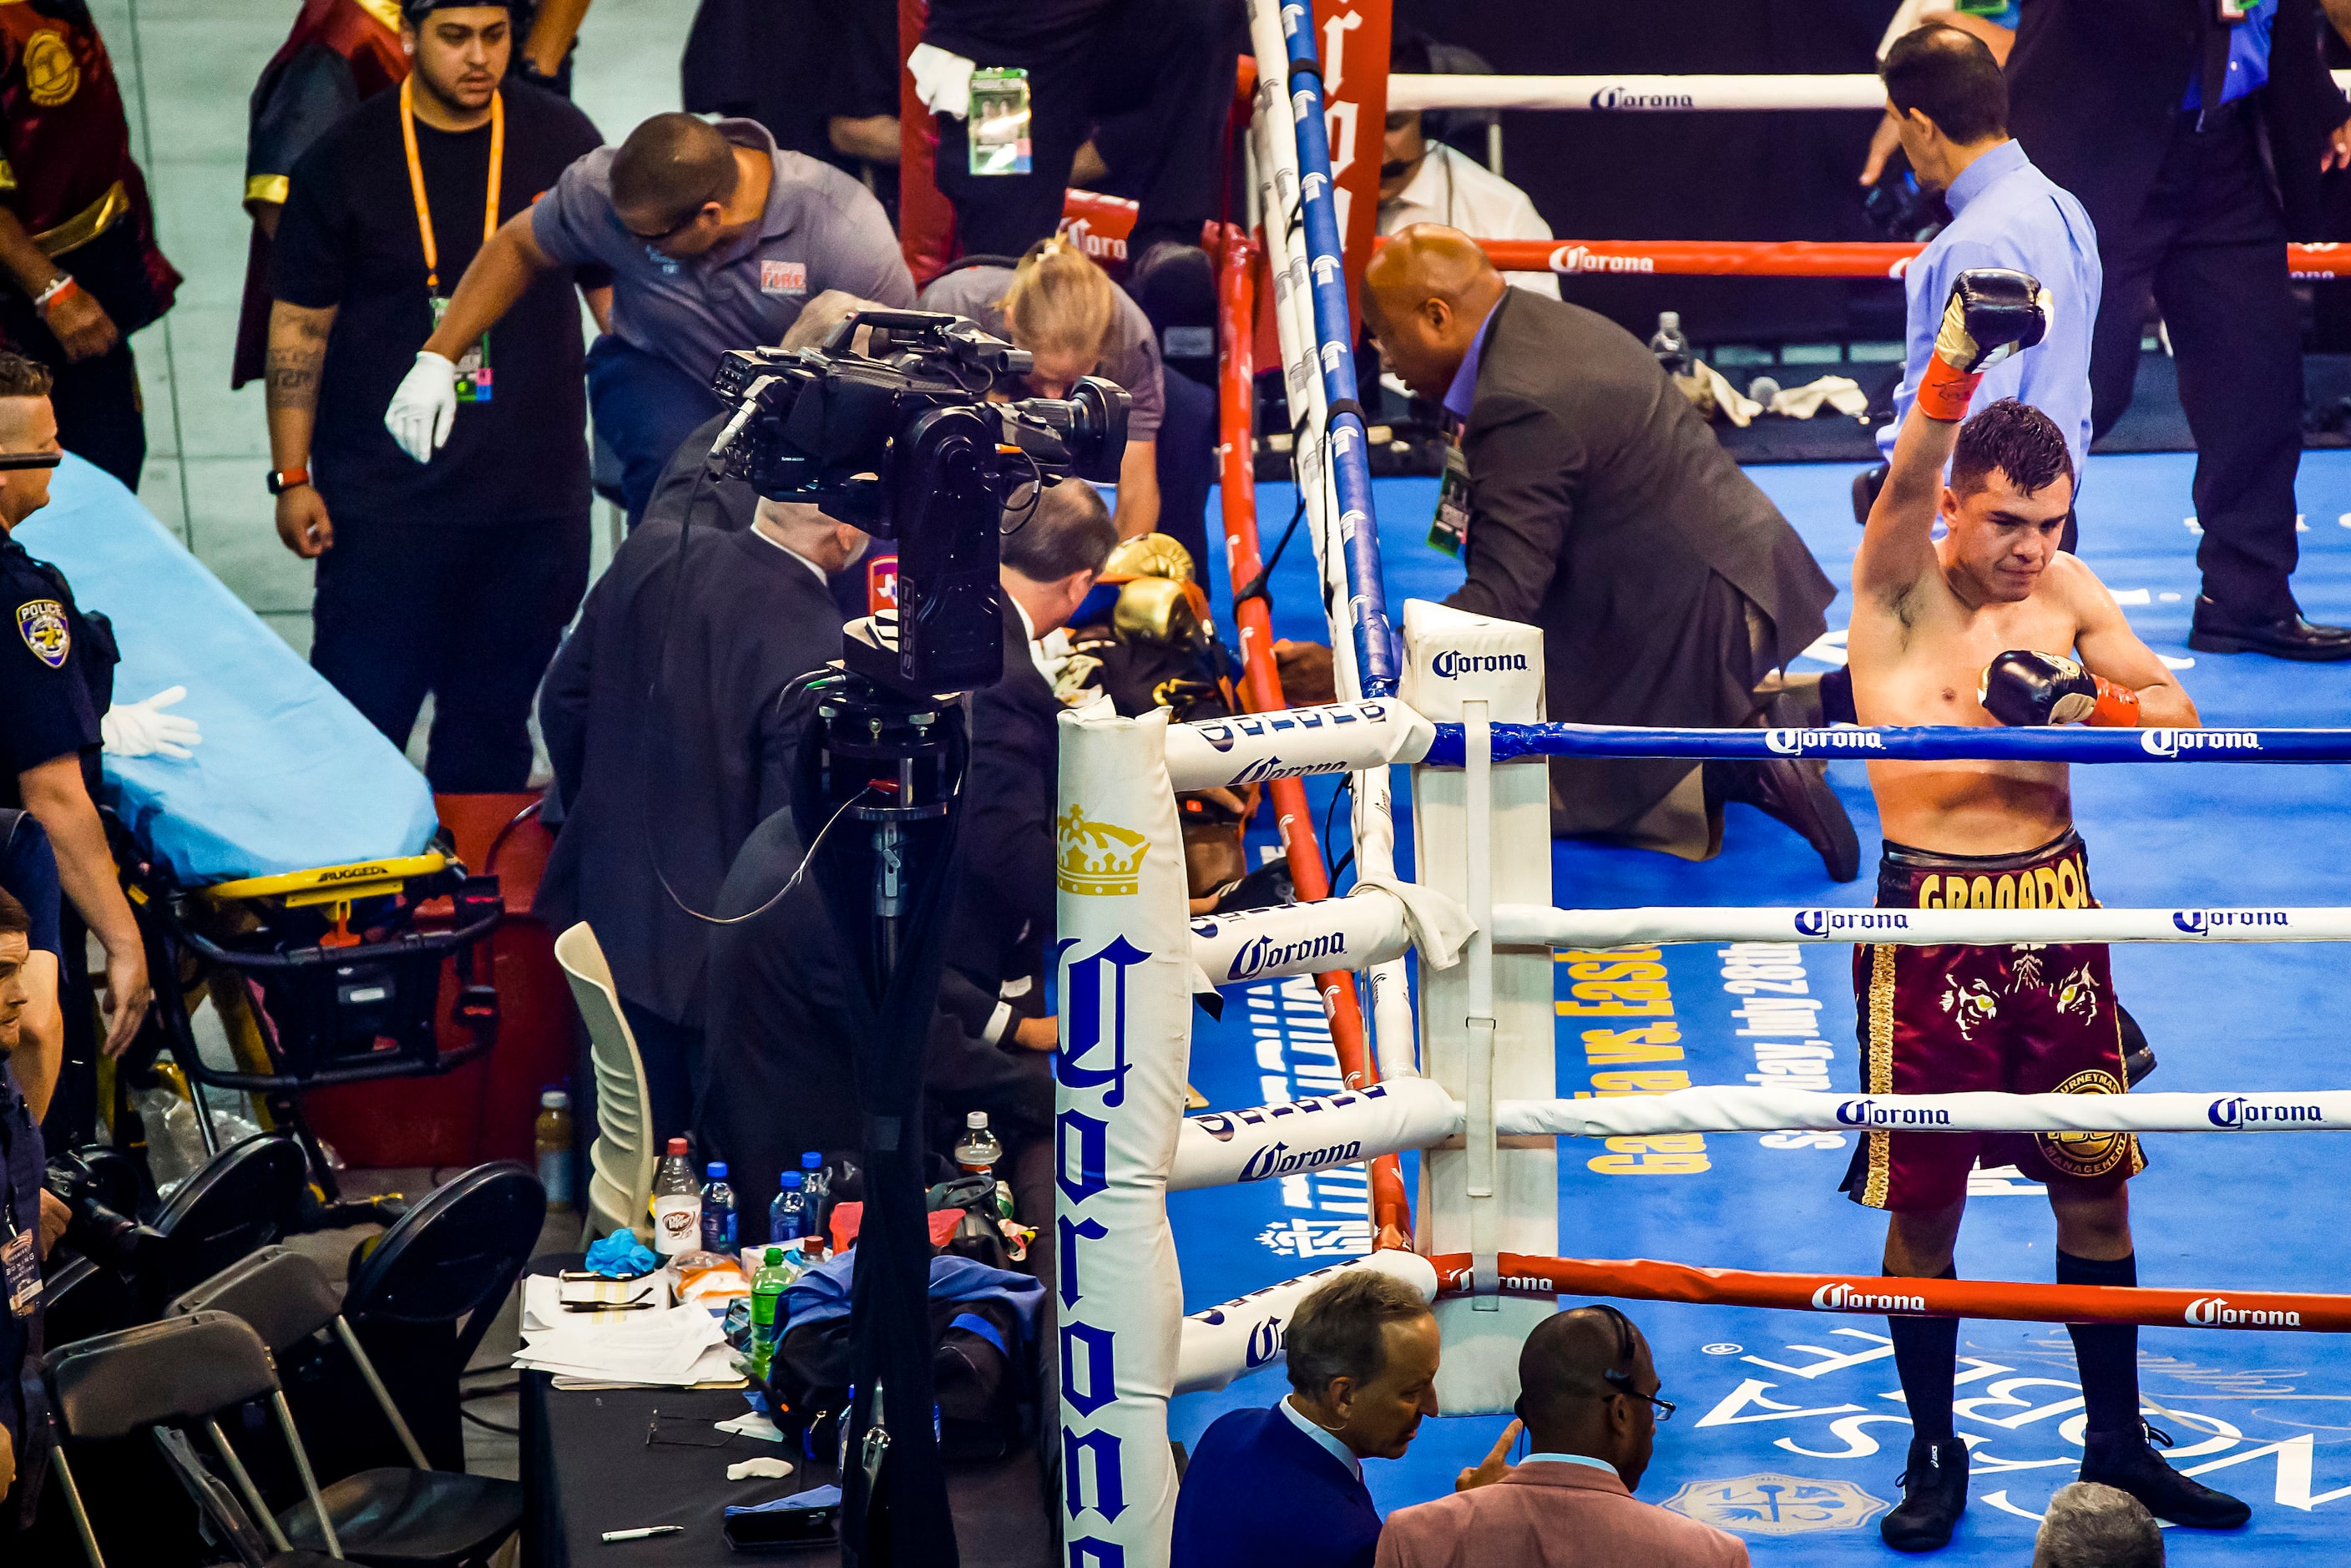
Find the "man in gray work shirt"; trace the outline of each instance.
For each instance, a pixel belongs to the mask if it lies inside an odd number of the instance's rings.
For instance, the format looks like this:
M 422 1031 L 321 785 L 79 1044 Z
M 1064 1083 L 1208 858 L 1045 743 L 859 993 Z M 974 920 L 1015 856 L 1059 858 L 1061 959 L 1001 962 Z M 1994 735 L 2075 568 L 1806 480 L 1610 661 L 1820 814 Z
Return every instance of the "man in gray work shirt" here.
M 663 113 L 641 124 L 619 149 L 601 148 L 577 160 L 541 199 L 502 226 L 469 266 L 389 407 L 385 424 L 410 456 L 425 463 L 447 438 L 456 406 L 457 362 L 543 271 L 596 262 L 614 278 L 610 328 L 588 355 L 589 403 L 597 431 L 621 458 L 629 518 L 633 526 L 672 453 L 693 429 L 720 411 L 709 382 L 724 351 L 778 343 L 810 298 L 832 288 L 901 308 L 914 304 L 914 286 L 883 208 L 862 185 L 826 163 L 780 149 L 758 121 L 730 119 L 712 124 L 682 113 Z

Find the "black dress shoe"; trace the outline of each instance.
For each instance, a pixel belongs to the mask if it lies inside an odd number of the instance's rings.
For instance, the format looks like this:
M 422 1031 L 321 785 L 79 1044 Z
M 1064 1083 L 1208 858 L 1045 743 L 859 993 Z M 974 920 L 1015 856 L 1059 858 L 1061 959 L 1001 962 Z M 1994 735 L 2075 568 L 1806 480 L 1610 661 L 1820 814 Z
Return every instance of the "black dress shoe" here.
M 1818 851 L 1833 881 L 1854 882 L 1860 873 L 1860 849 L 1857 836 L 1840 800 L 1826 783 L 1822 763 L 1776 758 L 1760 760 L 1714 760 L 1704 764 L 1706 787 L 1711 799 L 1751 804 L 1796 831 Z
M 1969 1459 L 1964 1443 L 1955 1437 L 1942 1439 L 1914 1438 L 1909 1446 L 1907 1465 L 1896 1482 L 1905 1490 L 1905 1500 L 1881 1521 L 1880 1536 L 1890 1548 L 1906 1552 L 1931 1552 L 1947 1546 L 1968 1501 Z
M 2351 659 L 2351 629 L 2311 623 L 2298 613 L 2262 622 L 2241 621 L 2227 613 L 2207 596 L 2197 598 L 2188 645 L 2196 651 L 2219 653 L 2257 653 L 2285 659 L 2305 662 L 2335 662 Z
M 2156 1428 L 2147 1427 L 2124 1433 L 2086 1435 L 2079 1479 L 2109 1485 L 2136 1498 L 2158 1519 L 2195 1529 L 2229 1530 L 2245 1525 L 2252 1511 L 2241 1500 L 2207 1487 L 2174 1470 L 2149 1444 L 2150 1437 L 2168 1447 L 2173 1439 Z

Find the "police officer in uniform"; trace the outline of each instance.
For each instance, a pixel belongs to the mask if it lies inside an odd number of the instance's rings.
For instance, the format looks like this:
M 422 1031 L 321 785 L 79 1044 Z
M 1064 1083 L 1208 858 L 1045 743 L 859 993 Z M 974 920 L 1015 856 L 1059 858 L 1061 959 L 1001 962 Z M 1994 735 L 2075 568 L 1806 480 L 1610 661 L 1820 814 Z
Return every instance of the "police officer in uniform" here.
M 52 841 L 66 901 L 104 947 L 110 1020 L 104 1050 L 116 1057 L 128 1046 L 149 1004 L 150 986 L 141 936 L 120 886 L 94 801 L 99 782 L 99 756 L 111 698 L 115 645 L 104 616 L 80 611 L 62 573 L 30 556 L 11 536 L 0 546 L 0 807 L 22 806 L 38 819 Z M 48 475 L 60 457 L 47 369 L 20 356 L 0 353 L 0 534 L 6 534 L 48 501 Z M 86 1137 L 94 1123 L 94 1064 L 87 1030 L 88 1009 L 67 1003 L 67 1064 L 49 1113 L 52 1129 Z M 63 944 L 65 996 L 86 997 L 89 978 L 81 971 L 81 927 L 68 921 Z

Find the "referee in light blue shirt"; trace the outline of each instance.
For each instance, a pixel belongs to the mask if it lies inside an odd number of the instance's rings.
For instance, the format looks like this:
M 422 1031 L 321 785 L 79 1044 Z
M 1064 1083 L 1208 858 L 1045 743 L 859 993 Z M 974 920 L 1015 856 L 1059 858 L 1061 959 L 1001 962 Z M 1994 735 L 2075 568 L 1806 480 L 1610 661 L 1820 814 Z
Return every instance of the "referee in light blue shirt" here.
M 2043 175 L 2007 131 L 2008 97 L 2001 68 L 1984 42 L 1954 27 L 1930 24 L 1896 39 L 1880 67 L 1906 156 L 1923 184 L 1941 189 L 1953 217 L 1907 269 L 1906 369 L 1894 400 L 1895 416 L 1876 434 L 1881 454 L 1889 455 L 1928 362 L 1953 280 L 1965 268 L 2001 267 L 2019 270 L 2041 280 L 2053 299 L 2047 335 L 2033 353 L 2011 356 L 1985 373 L 1971 407 L 2012 396 L 2047 413 L 2065 434 L 2076 474 L 2081 475 L 2092 437 L 2091 347 L 2103 280 L 2096 234 L 2080 202 Z M 1882 465 L 1855 481 L 1856 521 L 1864 520 L 1886 472 Z M 2062 548 L 2073 549 L 2076 529 L 2069 517 Z

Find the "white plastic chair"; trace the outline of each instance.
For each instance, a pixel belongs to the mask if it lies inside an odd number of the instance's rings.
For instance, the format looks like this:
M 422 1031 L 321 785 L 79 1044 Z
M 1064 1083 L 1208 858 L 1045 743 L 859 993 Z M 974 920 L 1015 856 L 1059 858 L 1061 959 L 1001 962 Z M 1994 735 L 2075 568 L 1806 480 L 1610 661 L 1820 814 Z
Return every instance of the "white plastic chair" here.
M 640 1052 L 622 1012 L 605 956 L 590 926 L 582 921 L 560 934 L 553 946 L 589 1030 L 596 1090 L 596 1126 L 591 1145 L 583 1244 L 625 1228 L 633 1231 L 642 1244 L 652 1245 L 649 1203 L 658 1157 L 648 1125 L 649 1095 Z

